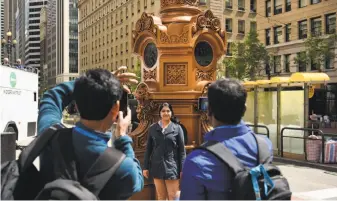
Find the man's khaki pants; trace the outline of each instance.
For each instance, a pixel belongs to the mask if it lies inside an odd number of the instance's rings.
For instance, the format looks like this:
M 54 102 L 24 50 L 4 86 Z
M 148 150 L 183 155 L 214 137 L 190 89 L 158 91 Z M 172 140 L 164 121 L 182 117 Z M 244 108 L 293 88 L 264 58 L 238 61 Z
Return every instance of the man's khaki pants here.
M 170 180 L 154 179 L 154 183 L 155 185 L 158 198 L 158 200 L 175 200 L 177 195 L 178 195 L 179 189 L 179 180 Z

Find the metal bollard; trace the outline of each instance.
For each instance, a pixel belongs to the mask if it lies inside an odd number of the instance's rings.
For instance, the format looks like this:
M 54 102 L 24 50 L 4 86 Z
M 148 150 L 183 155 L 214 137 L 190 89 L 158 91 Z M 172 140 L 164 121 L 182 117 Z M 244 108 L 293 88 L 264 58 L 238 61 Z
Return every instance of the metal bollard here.
M 14 132 L 3 132 L 5 133 L 1 133 L 1 163 L 3 163 L 7 161 L 11 161 L 16 159 L 16 133 Z

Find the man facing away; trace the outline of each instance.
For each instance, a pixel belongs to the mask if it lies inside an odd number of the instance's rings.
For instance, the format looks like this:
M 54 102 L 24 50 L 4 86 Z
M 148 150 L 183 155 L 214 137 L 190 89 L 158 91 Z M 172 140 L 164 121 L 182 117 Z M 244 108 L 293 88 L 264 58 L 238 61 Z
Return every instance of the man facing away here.
M 215 130 L 205 134 L 204 141 L 215 141 L 222 142 L 239 160 L 245 166 L 251 168 L 256 166 L 258 160 L 257 145 L 253 131 L 242 121 L 246 108 L 245 104 L 246 102 L 247 94 L 243 86 L 237 80 L 229 79 L 224 79 L 216 81 L 209 86 L 208 91 L 208 114 L 210 122 Z M 186 158 L 183 168 L 180 199 L 183 200 L 225 200 L 229 198 L 229 192 L 231 189 L 232 174 L 227 166 L 208 151 L 198 149 L 191 152 Z M 266 139 L 269 149 L 272 155 L 272 145 L 269 139 Z
M 107 183 L 99 195 L 99 199 L 118 200 L 125 200 L 143 189 L 144 183 L 142 172 L 139 162 L 136 158 L 131 145 L 132 140 L 127 134 L 129 124 L 131 120 L 130 111 L 127 116 L 123 119 L 123 113 L 119 111 L 119 98 L 122 90 L 119 80 L 108 71 L 101 69 L 89 70 L 82 76 L 75 81 L 66 82 L 58 85 L 45 93 L 41 101 L 38 119 L 38 134 L 41 134 L 46 129 L 53 125 L 61 123 L 62 113 L 65 107 L 75 100 L 77 109 L 81 118 L 72 131 L 72 135 L 74 151 L 77 161 L 79 164 L 80 175 L 85 174 L 98 157 L 107 149 L 107 143 L 110 139 L 112 134 L 107 131 L 116 120 L 118 115 L 117 130 L 114 134 L 115 136 L 114 147 L 124 153 L 126 157 L 114 174 Z M 51 175 L 53 160 L 47 153 L 40 156 L 40 170 L 47 182 L 52 181 Z M 136 75 L 128 73 L 124 73 L 119 76 L 121 81 L 138 82 L 132 79 Z

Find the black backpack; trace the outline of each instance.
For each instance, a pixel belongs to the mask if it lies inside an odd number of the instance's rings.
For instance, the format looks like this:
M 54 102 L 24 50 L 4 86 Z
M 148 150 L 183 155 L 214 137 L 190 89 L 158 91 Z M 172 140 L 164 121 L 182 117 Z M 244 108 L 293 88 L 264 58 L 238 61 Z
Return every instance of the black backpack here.
M 126 156 L 121 152 L 112 148 L 108 148 L 102 153 L 84 176 L 80 178 L 78 174 L 78 166 L 74 152 L 72 142 L 72 129 L 66 128 L 62 125 L 58 124 L 49 128 L 33 140 L 21 153 L 18 160 L 10 161 L 1 164 L 1 200 L 47 200 L 51 199 L 58 200 L 98 200 L 99 194 Z M 33 164 L 34 160 L 47 150 L 50 152 L 53 159 L 53 169 L 50 173 L 55 179 L 49 183 L 44 183 L 44 179 L 42 175 Z
M 229 200 L 291 200 L 291 193 L 287 179 L 283 177 L 279 168 L 271 164 L 271 157 L 268 146 L 265 140 L 260 136 L 253 134 L 257 142 L 258 150 L 258 162 L 257 166 L 251 169 L 243 166 L 243 165 L 223 143 L 215 141 L 208 141 L 204 143 L 199 147 L 197 149 L 207 150 L 213 154 L 221 161 L 225 163 L 233 173 L 232 187 L 229 193 Z

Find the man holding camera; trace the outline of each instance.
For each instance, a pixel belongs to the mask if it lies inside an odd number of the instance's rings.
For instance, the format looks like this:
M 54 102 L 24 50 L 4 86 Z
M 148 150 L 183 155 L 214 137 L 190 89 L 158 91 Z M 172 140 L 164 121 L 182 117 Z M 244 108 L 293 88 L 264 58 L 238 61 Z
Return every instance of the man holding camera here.
M 121 66 L 113 75 L 108 70 L 98 69 L 88 70 L 85 74 L 74 81 L 67 82 L 60 84 L 46 92 L 41 100 L 38 121 L 38 135 L 43 134 L 43 132 L 53 125 L 61 124 L 62 112 L 73 100 L 76 104 L 76 108 L 80 115 L 80 120 L 75 126 L 72 131 L 72 143 L 74 152 L 78 166 L 78 175 L 85 175 L 96 160 L 108 147 L 107 143 L 114 134 L 114 147 L 125 155 L 125 157 L 105 186 L 99 195 L 99 199 L 118 200 L 125 200 L 143 189 L 144 183 L 142 172 L 139 161 L 136 158 L 131 144 L 132 140 L 127 134 L 129 126 L 131 122 L 131 113 L 129 108 L 126 117 L 120 109 L 120 102 L 122 90 L 130 90 L 120 84 L 127 82 L 132 84 L 136 84 L 135 75 L 131 73 L 119 73 L 127 68 Z M 45 182 L 49 182 L 54 179 L 51 172 L 53 169 L 53 158 L 48 153 L 40 156 L 40 171 L 44 176 Z M 113 134 L 106 132 L 111 128 L 112 124 L 117 122 L 117 128 Z

